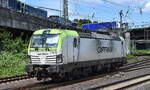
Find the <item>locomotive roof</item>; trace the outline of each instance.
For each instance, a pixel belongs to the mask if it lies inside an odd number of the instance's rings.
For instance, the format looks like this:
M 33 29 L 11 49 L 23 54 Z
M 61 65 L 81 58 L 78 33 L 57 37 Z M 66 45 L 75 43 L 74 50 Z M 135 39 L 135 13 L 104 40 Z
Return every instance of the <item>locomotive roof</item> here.
M 49 34 L 64 34 L 68 36 L 79 36 L 79 33 L 78 35 L 77 31 L 70 30 L 60 29 L 41 29 L 43 30 L 38 30 L 33 33 L 35 35 L 39 34 L 43 34 L 45 32 L 49 32 Z
M 62 37 L 71 36 L 79 36 L 83 38 L 97 38 L 106 39 L 110 39 L 111 40 L 112 39 L 121 40 L 119 39 L 123 40 L 121 38 L 116 35 L 110 34 L 101 34 L 96 32 L 94 33 L 95 32 L 91 33 L 81 33 L 73 30 L 63 29 L 40 29 L 42 30 L 38 30 L 33 33 L 33 35 L 45 34 L 44 33 L 44 32 L 48 32 L 50 34 L 62 34 Z

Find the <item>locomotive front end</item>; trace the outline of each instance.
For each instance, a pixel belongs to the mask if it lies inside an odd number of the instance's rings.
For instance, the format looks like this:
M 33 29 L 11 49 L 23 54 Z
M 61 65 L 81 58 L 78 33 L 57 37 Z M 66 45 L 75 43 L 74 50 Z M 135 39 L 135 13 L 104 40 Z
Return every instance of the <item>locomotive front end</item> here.
M 30 43 L 28 50 L 29 60 L 30 58 L 29 63 L 30 64 L 26 66 L 26 69 L 25 69 L 29 76 L 34 76 L 38 78 L 38 80 L 41 80 L 42 78 L 46 78 L 51 76 L 52 74 L 60 72 L 59 71 L 58 66 L 62 64 L 63 63 L 62 58 L 61 41 L 62 40 L 61 37 L 61 33 L 54 31 L 56 32 L 54 32 L 50 30 L 40 30 L 42 31 L 35 32 L 32 37 Z

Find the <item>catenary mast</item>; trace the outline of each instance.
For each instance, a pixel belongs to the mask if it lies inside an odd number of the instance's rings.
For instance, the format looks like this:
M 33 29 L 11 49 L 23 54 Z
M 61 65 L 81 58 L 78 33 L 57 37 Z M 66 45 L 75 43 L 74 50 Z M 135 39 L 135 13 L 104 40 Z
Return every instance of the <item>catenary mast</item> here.
M 63 0 L 63 15 L 65 20 L 67 21 L 69 17 L 68 16 L 68 0 Z

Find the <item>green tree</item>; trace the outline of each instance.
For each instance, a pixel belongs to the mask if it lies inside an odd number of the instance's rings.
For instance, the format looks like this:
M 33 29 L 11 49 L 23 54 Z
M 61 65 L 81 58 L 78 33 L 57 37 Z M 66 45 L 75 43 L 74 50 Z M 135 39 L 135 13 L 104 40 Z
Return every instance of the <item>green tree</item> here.
M 84 24 L 88 24 L 93 22 L 92 21 L 88 19 L 74 19 L 73 22 L 77 23 L 78 27 L 80 27 Z
M 92 22 L 91 20 L 87 19 L 74 19 L 73 22 L 77 23 L 78 27 L 80 27 L 84 24 L 97 23 L 98 23 L 98 21 L 94 21 Z
M 98 22 L 99 21 L 94 21 L 92 22 L 97 24 Z

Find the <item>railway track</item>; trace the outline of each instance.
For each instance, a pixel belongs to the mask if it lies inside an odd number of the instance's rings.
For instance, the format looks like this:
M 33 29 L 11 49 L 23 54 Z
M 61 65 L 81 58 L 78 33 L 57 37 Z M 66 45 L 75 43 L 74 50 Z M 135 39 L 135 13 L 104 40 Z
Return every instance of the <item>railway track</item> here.
M 137 70 L 150 67 L 150 60 L 148 60 L 143 62 L 142 62 L 131 65 L 127 66 L 124 66 L 119 69 L 119 71 L 123 71 L 123 72 L 131 70 Z
M 145 75 L 145 76 L 137 78 L 135 78 L 126 82 L 126 85 L 123 86 L 118 88 L 118 90 L 123 90 L 124 89 L 128 90 L 132 87 L 135 87 L 139 85 L 150 81 L 150 75 Z M 125 82 L 124 83 L 125 85 Z
M 89 81 L 94 79 L 106 77 L 107 75 L 111 76 L 117 74 L 117 72 L 112 72 L 114 73 L 107 74 L 109 73 L 96 76 L 89 77 L 82 79 L 81 79 L 70 81 L 59 83 L 48 82 L 38 83 L 38 84 L 25 87 L 21 88 L 16 88 L 19 90 L 19 89 L 22 90 L 29 90 L 27 89 L 34 90 L 41 90 L 54 89 L 54 90 L 58 88 L 60 88 L 66 86 L 71 86 L 73 84 L 84 82 Z M 104 86 L 100 87 L 93 88 L 90 90 L 101 89 L 112 86 L 111 88 L 114 86 L 112 85 L 114 85 L 126 82 L 127 84 L 129 80 L 131 82 L 132 82 L 134 81 L 132 80 L 137 81 L 137 80 L 139 81 L 137 82 L 136 83 L 139 83 L 144 81 L 148 81 L 146 80 L 150 78 L 150 75 L 143 75 L 145 76 L 142 76 L 134 78 L 127 80 L 122 81 L 113 83 L 112 84 L 108 84 Z M 127 86 L 128 84 L 125 86 L 119 87 L 118 90 L 122 90 L 122 88 L 127 88 L 130 86 Z M 140 81 L 138 79 L 142 79 L 141 78 L 145 78 L 143 79 L 141 80 Z M 149 77 L 145 79 L 146 78 L 144 77 L 148 76 Z M 105 89 L 107 90 L 111 90 L 113 89 Z M 134 83 L 132 84 L 135 84 L 135 82 Z M 131 86 L 131 83 L 130 84 Z
M 108 73 L 106 74 L 107 73 L 99 75 L 91 76 L 87 77 L 75 80 L 71 81 L 67 81 L 56 83 L 51 81 L 43 82 L 31 85 L 26 87 L 15 88 L 13 89 L 20 90 L 26 90 L 30 89 L 31 90 L 41 90 L 54 89 L 60 87 L 67 86 L 77 83 L 83 82 L 94 79 L 99 78 L 105 77 Z M 117 73 L 118 72 L 112 72 L 114 73 L 109 73 L 109 75 L 113 75 Z
M 28 75 L 25 74 L 23 75 L 16 76 L 4 78 L 0 78 L 0 84 L 9 82 L 13 82 L 25 79 L 33 78 L 28 76 Z
M 28 90 L 28 89 L 32 90 L 36 90 L 34 89 L 39 90 L 48 89 L 52 89 L 60 87 L 68 86 L 76 83 L 84 82 L 90 80 L 97 79 L 98 78 L 102 78 L 108 75 L 110 76 L 114 75 L 118 73 L 118 71 L 117 72 L 112 72 L 108 74 L 109 73 L 104 73 L 100 75 L 99 74 L 92 76 L 86 77 L 84 78 L 71 81 L 67 81 L 58 83 L 56 83 L 49 81 L 36 84 L 25 87 L 17 88 L 18 89 Z M 144 61 L 140 62 L 140 65 L 138 62 L 136 67 L 131 66 L 132 68 L 127 67 L 121 70 L 119 70 L 119 72 L 129 72 L 142 69 L 149 68 L 150 68 L 150 63 L 146 63 L 150 61 L 150 60 L 147 60 L 147 62 Z
M 19 89 L 26 90 L 28 89 L 33 90 L 37 89 L 35 90 L 51 89 L 58 87 L 61 87 L 71 85 L 77 83 L 83 82 L 94 79 L 101 78 L 106 77 L 104 76 L 111 75 L 109 76 L 117 74 L 118 72 L 113 72 L 111 73 L 104 73 L 100 75 L 99 74 L 91 75 L 91 76 L 80 79 L 75 80 L 71 81 L 66 81 L 58 83 L 55 83 L 51 81 L 42 82 L 34 84 L 29 85 L 24 87 L 14 88 L 15 89 Z M 144 60 L 137 63 L 128 65 L 126 65 L 119 70 L 119 72 L 127 72 L 138 70 L 148 68 L 150 67 L 150 60 Z M 6 78 L 0 79 L 0 84 L 2 83 L 11 82 L 18 81 L 20 80 L 32 78 L 33 77 L 29 77 L 26 75 L 20 75 L 22 76 L 18 76 Z
M 124 80 L 122 81 L 109 84 L 94 88 L 88 90 L 120 90 L 129 89 L 129 88 L 137 85 L 145 82 L 150 81 L 150 74 L 146 74 L 148 75 L 145 75 L 133 78 L 126 80 Z
M 140 65 L 145 63 L 150 62 L 150 59 L 144 59 L 146 60 L 142 60 L 136 63 L 130 64 L 126 64 L 122 67 L 121 68 L 133 67 L 137 65 Z

